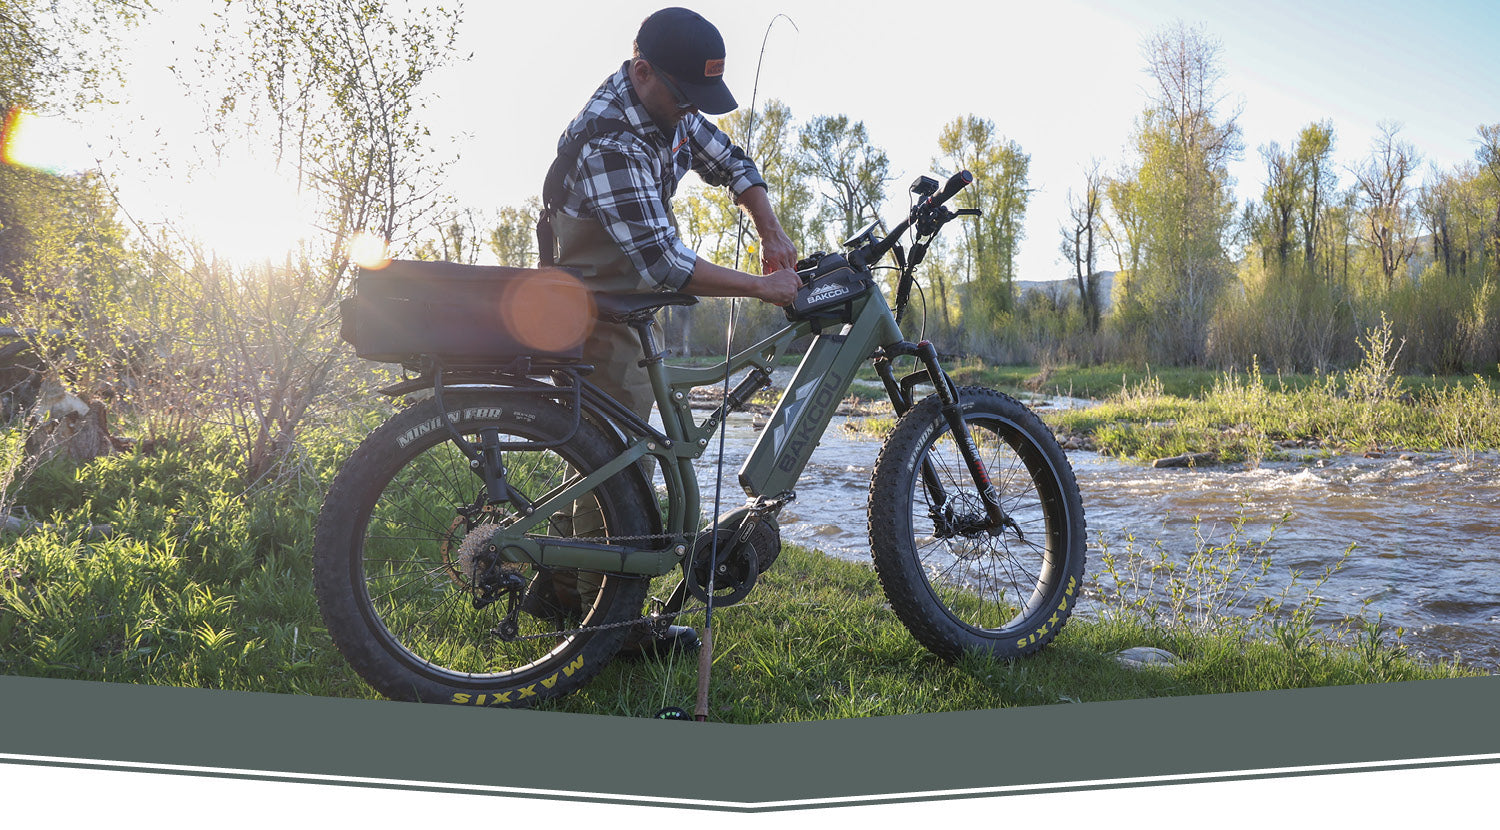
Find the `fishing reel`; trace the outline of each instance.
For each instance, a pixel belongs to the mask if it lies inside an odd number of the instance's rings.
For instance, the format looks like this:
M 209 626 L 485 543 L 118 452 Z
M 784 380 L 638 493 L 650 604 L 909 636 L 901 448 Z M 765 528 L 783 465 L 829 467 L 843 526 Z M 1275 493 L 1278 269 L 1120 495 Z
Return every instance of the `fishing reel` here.
M 754 586 L 759 575 L 772 565 L 780 553 L 780 534 L 775 519 L 765 514 L 756 515 L 749 507 L 741 507 L 720 516 L 713 526 L 699 535 L 691 556 L 683 564 L 686 588 L 691 595 L 704 602 L 719 607 L 735 604 L 745 598 Z

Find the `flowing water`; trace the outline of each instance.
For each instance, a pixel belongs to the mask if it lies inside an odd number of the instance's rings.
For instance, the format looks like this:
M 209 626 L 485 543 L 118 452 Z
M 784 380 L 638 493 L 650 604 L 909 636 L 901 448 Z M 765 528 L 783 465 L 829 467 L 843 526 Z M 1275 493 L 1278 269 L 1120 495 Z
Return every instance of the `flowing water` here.
M 1272 567 L 1250 600 L 1281 594 L 1295 570 L 1303 573 L 1296 585 L 1307 585 L 1354 546 L 1338 571 L 1320 587 L 1319 623 L 1334 624 L 1350 615 L 1381 616 L 1382 628 L 1402 627 L 1404 644 L 1433 659 L 1454 659 L 1490 672 L 1500 671 L 1500 454 L 1419 453 L 1377 459 L 1352 456 L 1199 469 L 1157 469 L 1088 452 L 1068 452 L 1083 498 L 1089 534 L 1089 580 L 1097 578 L 1101 544 L 1119 554 L 1128 544 L 1153 551 L 1156 544 L 1179 559 L 1196 550 L 1200 537 L 1217 544 L 1228 538 L 1235 518 L 1244 517 L 1240 540 L 1264 543 Z M 870 474 L 880 447 L 878 440 L 849 431 L 837 417 L 809 462 L 793 501 L 779 516 L 783 539 L 852 561 L 869 561 L 867 501 Z M 723 495 L 726 510 L 743 502 L 735 473 L 758 437 L 756 418 L 739 412 L 731 417 L 725 435 Z M 712 445 L 699 464 L 705 504 L 712 504 L 717 453 Z M 1083 615 L 1098 611 L 1097 600 L 1079 605 Z

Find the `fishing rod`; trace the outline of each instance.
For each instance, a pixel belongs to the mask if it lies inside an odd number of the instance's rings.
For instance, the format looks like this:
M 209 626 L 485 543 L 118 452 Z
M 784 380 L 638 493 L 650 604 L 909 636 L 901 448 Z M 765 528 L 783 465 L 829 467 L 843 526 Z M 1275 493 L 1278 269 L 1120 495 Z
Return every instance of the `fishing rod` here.
M 705 618 L 699 655 L 697 697 L 694 718 L 695 722 L 706 722 L 708 713 L 708 700 L 713 650 L 712 620 L 713 616 L 714 578 L 717 569 L 719 549 L 719 529 L 717 525 L 721 508 L 725 439 L 727 428 L 727 421 L 720 426 L 712 526 L 711 533 Z M 744 149 L 747 157 L 753 158 L 752 151 L 757 114 L 759 81 L 770 33 L 778 20 L 784 19 L 800 33 L 793 19 L 779 12 L 767 25 L 758 59 L 749 112 Z M 731 298 L 729 321 L 726 334 L 725 359 L 724 400 L 729 401 L 731 392 L 728 365 L 732 354 L 738 298 Z M 744 211 L 740 211 L 737 222 L 734 268 L 740 270 L 745 218 Z

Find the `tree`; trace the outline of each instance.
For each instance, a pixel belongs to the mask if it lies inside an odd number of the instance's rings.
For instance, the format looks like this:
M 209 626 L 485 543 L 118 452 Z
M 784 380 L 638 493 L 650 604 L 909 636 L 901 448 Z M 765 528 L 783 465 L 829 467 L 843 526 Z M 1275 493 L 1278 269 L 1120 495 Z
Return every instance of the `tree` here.
M 114 46 L 121 35 L 137 23 L 142 12 L 132 5 L 98 0 L 80 0 L 66 5 L 40 0 L 0 0 L 0 133 L 0 140 L 8 140 L 24 121 L 23 116 L 78 110 L 101 100 L 102 80 L 115 71 Z M 92 199 L 93 192 L 102 192 L 103 184 L 90 174 L 62 174 L 28 169 L 0 156 L 0 273 L 13 292 L 26 291 L 23 273 L 41 268 L 38 257 L 77 260 L 76 251 L 40 249 L 37 244 L 45 238 L 61 239 L 32 223 L 78 211 L 79 199 L 101 205 L 109 201 Z M 97 217 L 103 222 L 113 222 L 113 206 Z
M 795 119 L 789 107 L 779 99 L 770 99 L 756 112 L 746 109 L 738 110 L 721 119 L 719 126 L 753 159 L 765 182 L 769 198 L 779 220 L 798 251 L 808 251 L 813 240 L 809 238 L 809 214 L 813 206 L 814 192 L 806 186 Z M 740 211 L 734 210 L 736 224 L 747 235 L 753 230 L 747 224 L 739 221 Z M 755 241 L 747 236 L 743 241 L 748 251 Z
M 1475 154 L 1476 159 L 1484 166 L 1494 184 L 1493 219 L 1491 226 L 1489 260 L 1492 264 L 1489 269 L 1500 280 L 1500 123 L 1477 127 L 1479 146 Z
M 1420 156 L 1411 144 L 1396 139 L 1401 126 L 1393 121 L 1380 124 L 1381 135 L 1374 142 L 1371 155 L 1364 164 L 1354 170 L 1362 198 L 1364 239 L 1376 248 L 1385 291 L 1393 289 L 1396 272 L 1410 259 L 1414 249 L 1412 192 L 1409 180 L 1412 173 L 1420 163 Z
M 1024 236 L 1024 218 L 1030 192 L 1027 186 L 1030 158 L 1015 142 L 997 135 L 992 121 L 967 114 L 947 123 L 940 131 L 938 145 L 944 156 L 934 162 L 938 167 L 970 171 L 975 182 L 958 197 L 959 205 L 978 208 L 983 212 L 977 220 L 962 224 L 961 272 L 971 287 L 971 295 L 980 301 L 977 318 L 988 328 L 997 322 L 997 314 L 1011 310 L 1014 293 L 1014 260 L 1020 241 Z
M 48 161 L 17 153 L 33 118 L 77 111 L 100 101 L 103 77 L 114 72 L 117 38 L 138 20 L 136 8 L 97 0 L 78 0 L 67 4 L 42 0 L 0 0 L 0 324 L 10 327 L 23 339 L 4 342 L 7 364 L 0 399 L 0 518 L 7 517 L 17 492 L 40 462 L 65 446 L 68 456 L 80 462 L 111 450 L 97 383 L 124 354 L 117 320 L 119 287 L 128 279 L 129 257 L 109 190 L 96 171 L 50 169 Z M 45 415 L 41 389 L 52 385 L 80 395 L 85 409 L 75 427 Z
M 138 23 L 151 3 L 147 0 L 135 4 L 116 0 L 0 0 L 0 118 L 19 106 L 31 108 L 64 105 L 75 110 L 101 100 L 102 81 L 118 71 L 113 57 L 120 35 Z
M 1455 271 L 1454 243 L 1451 225 L 1453 211 L 1454 195 L 1460 184 L 1455 177 L 1447 175 L 1434 168 L 1427 183 L 1418 189 L 1415 196 L 1415 209 L 1431 241 L 1433 261 L 1441 266 L 1443 273 L 1451 276 Z
M 534 267 L 538 261 L 535 231 L 537 219 L 540 211 L 540 199 L 532 196 L 521 206 L 506 205 L 500 208 L 497 219 L 486 240 L 499 265 L 517 267 Z
M 191 91 L 214 103 L 208 128 L 222 146 L 249 141 L 272 149 L 277 169 L 292 174 L 303 196 L 316 204 L 322 231 L 281 259 L 242 269 L 190 251 L 178 269 L 184 293 L 199 292 L 197 329 L 214 341 L 224 366 L 215 376 L 217 403 L 244 450 L 244 475 L 249 482 L 266 481 L 296 444 L 297 434 L 347 358 L 332 321 L 337 299 L 350 272 L 349 242 L 364 232 L 399 245 L 413 236 L 440 206 L 435 181 L 444 164 L 434 159 L 420 115 L 425 77 L 451 57 L 458 19 L 457 11 L 399 6 L 378 0 L 249 0 L 221 6 L 212 41 L 198 50 L 205 79 Z M 473 251 L 478 234 L 468 230 L 461 244 Z
M 1497 185 L 1500 185 L 1500 123 L 1489 125 L 1482 125 L 1477 128 L 1479 139 L 1479 146 L 1475 154 L 1476 158 L 1482 163 L 1494 179 Z
M 432 222 L 430 227 L 434 235 L 423 238 L 415 245 L 413 257 L 420 260 L 455 262 L 469 265 L 477 264 L 484 241 L 480 224 L 483 220 L 469 207 L 448 214 Z M 491 230 L 492 237 L 498 230 Z
M 1500 277 L 1493 254 L 1494 236 L 1500 221 L 1500 186 L 1480 167 L 1470 162 L 1458 166 L 1449 174 L 1440 176 L 1440 184 L 1444 191 L 1448 231 L 1453 250 L 1453 269 L 1473 278 Z
M 1331 282 L 1337 274 L 1337 284 L 1347 292 L 1350 287 L 1350 269 L 1358 233 L 1358 186 L 1353 186 L 1334 193 L 1334 198 L 1325 214 L 1323 225 L 1321 246 L 1327 251 L 1328 272 Z
M 1269 235 L 1264 241 L 1268 250 L 1274 253 L 1279 275 L 1285 278 L 1288 270 L 1288 260 L 1293 247 L 1297 208 L 1302 201 L 1305 182 L 1305 173 L 1295 154 L 1282 150 L 1278 143 L 1274 142 L 1260 149 L 1267 166 L 1267 180 L 1263 195 L 1266 222 L 1265 230 Z
M 772 99 L 756 113 L 743 108 L 721 118 L 717 125 L 754 160 L 766 185 L 767 193 L 783 227 L 799 250 L 806 250 L 807 215 L 814 196 L 803 180 L 792 112 L 782 102 Z M 685 243 L 712 262 L 738 268 L 736 259 L 758 261 L 754 231 L 729 190 L 721 187 L 700 187 L 695 184 L 684 190 L 674 204 L 679 230 Z
M 199 53 L 211 81 L 224 83 L 214 118 L 208 126 L 223 143 L 246 138 L 233 132 L 234 125 L 251 124 L 252 139 L 271 146 L 277 167 L 288 166 L 300 190 L 317 198 L 325 224 L 327 300 L 333 297 L 347 261 L 343 253 L 356 233 L 371 232 L 395 245 L 422 226 L 422 220 L 441 205 L 435 180 L 447 162 L 436 160 L 426 144 L 427 130 L 418 117 L 424 101 L 419 91 L 424 76 L 451 58 L 460 12 L 444 8 L 410 8 L 398 15 L 387 0 L 251 0 L 225 5 L 215 41 Z
M 793 114 L 783 102 L 772 99 L 756 110 L 742 108 L 718 120 L 718 126 L 753 159 L 765 183 L 768 196 L 780 222 L 798 251 L 807 252 L 811 243 L 808 219 L 815 192 L 806 185 Z M 704 187 L 692 181 L 680 191 L 672 206 L 680 236 L 686 245 L 710 261 L 731 267 L 760 262 L 754 229 L 728 189 L 720 187 Z M 709 300 L 694 307 L 676 307 L 663 311 L 667 340 L 685 353 L 690 351 L 693 318 L 704 313 L 728 317 L 728 301 Z M 771 328 L 785 318 L 773 307 L 757 303 L 738 303 L 737 332 L 757 333 Z
M 1135 273 L 1141 266 L 1144 229 L 1139 204 L 1138 170 L 1123 166 L 1116 176 L 1108 178 L 1103 183 L 1106 200 L 1113 216 L 1113 222 L 1107 214 L 1102 223 L 1103 237 L 1116 256 L 1117 270 L 1123 274 Z
M 1297 163 L 1301 171 L 1305 190 L 1298 206 L 1299 217 L 1303 238 L 1305 267 L 1310 271 L 1316 268 L 1317 243 L 1320 227 L 1330 194 L 1337 185 L 1337 178 L 1331 168 L 1331 160 L 1334 144 L 1334 132 L 1331 120 L 1311 123 L 1300 132 L 1295 150 Z
M 885 199 L 885 189 L 890 180 L 889 161 L 884 151 L 870 143 L 866 128 L 862 122 L 851 122 L 846 115 L 816 117 L 800 132 L 800 173 L 811 178 L 816 191 L 822 198 L 815 218 L 808 228 L 809 236 L 820 237 L 827 248 L 834 248 L 868 222 L 878 218 L 878 207 Z
M 14 108 L 30 104 L 34 92 L 43 82 L 46 76 L 45 66 L 48 59 L 55 54 L 55 48 L 48 44 L 36 20 L 32 4 L 21 0 L 2 0 L 0 4 L 0 115 L 11 112 Z
M 1104 181 L 1097 161 L 1093 161 L 1085 171 L 1084 189 L 1081 196 L 1075 196 L 1071 190 L 1068 194 L 1069 212 L 1071 224 L 1063 223 L 1061 252 L 1072 265 L 1081 305 L 1084 310 L 1090 331 L 1097 332 L 1100 324 L 1101 302 L 1096 265 L 1096 256 L 1102 218 Z
M 1131 207 L 1140 222 L 1140 269 L 1128 281 L 1129 300 L 1116 316 L 1159 357 L 1196 364 L 1204 359 L 1208 327 L 1220 290 L 1232 271 L 1224 245 L 1234 211 L 1227 164 L 1242 150 L 1236 112 L 1221 121 L 1216 86 L 1222 76 L 1219 42 L 1180 23 L 1154 34 L 1145 44 L 1147 71 L 1155 92 L 1137 125 L 1134 146 L 1140 162 L 1130 186 Z

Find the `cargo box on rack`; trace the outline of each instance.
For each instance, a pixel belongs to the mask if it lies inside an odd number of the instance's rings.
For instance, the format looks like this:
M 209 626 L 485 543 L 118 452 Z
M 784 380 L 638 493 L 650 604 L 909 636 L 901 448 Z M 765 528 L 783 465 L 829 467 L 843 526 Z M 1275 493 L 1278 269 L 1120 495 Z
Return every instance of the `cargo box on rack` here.
M 429 355 L 451 364 L 497 365 L 523 355 L 559 360 L 577 360 L 595 319 L 592 295 L 572 270 L 557 268 L 535 269 L 422 261 L 392 260 L 381 268 L 361 268 L 356 275 L 353 294 L 340 302 L 341 335 L 362 359 L 398 363 L 417 355 Z

